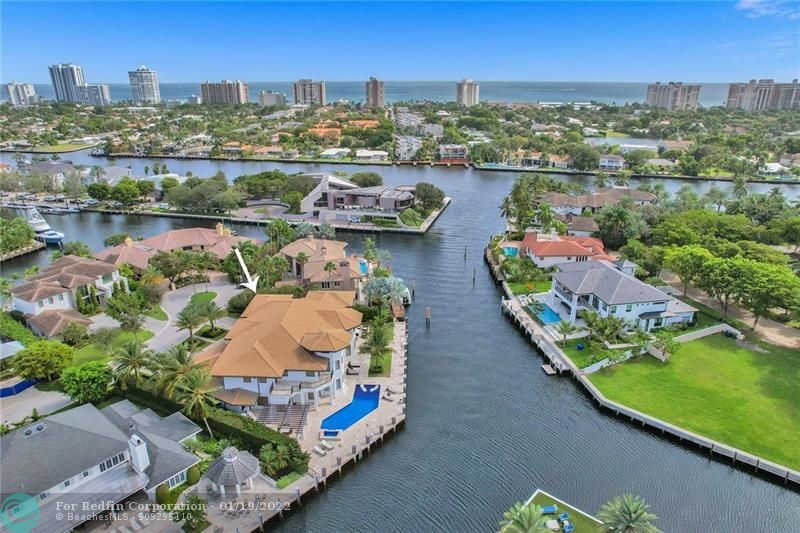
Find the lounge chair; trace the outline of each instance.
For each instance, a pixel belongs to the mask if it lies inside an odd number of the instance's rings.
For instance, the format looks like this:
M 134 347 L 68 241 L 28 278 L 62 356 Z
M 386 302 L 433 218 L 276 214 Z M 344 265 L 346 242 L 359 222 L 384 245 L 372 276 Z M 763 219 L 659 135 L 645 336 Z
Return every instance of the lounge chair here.
M 556 513 L 558 509 L 557 505 L 553 504 L 554 505 L 543 506 L 542 509 L 542 513 L 545 514 L 554 514 Z
M 352 362 L 348 362 L 348 368 L 352 369 L 356 369 L 360 368 L 361 365 L 359 364 L 355 364 Z
M 383 398 L 383 399 L 387 401 L 392 402 L 394 401 L 394 398 L 390 395 L 388 393 L 384 393 Z
M 348 368 L 346 372 L 346 375 L 359 375 L 360 372 L 359 371 L 354 369 Z
M 572 533 L 574 530 L 574 526 L 572 523 L 568 523 L 564 526 L 563 531 L 566 533 Z
M 327 441 L 325 440 L 321 440 L 320 443 L 321 447 L 325 449 L 326 450 L 330 451 L 334 449 L 334 446 Z
M 569 518 L 569 512 L 565 512 L 561 514 L 560 514 L 558 518 L 561 522 L 568 520 Z
M 321 456 L 325 456 L 327 453 L 327 451 L 322 448 L 318 445 L 315 445 L 313 449 L 317 454 Z

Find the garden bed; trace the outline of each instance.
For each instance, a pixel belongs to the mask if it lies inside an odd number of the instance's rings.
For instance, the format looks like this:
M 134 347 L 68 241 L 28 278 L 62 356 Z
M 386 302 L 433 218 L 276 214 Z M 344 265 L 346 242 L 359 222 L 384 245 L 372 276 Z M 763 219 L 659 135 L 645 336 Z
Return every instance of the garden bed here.
M 216 327 L 212 329 L 210 325 L 207 325 L 202 328 L 196 333 L 197 336 L 207 338 L 207 339 L 218 340 L 224 337 L 228 330 L 223 328 Z
M 392 349 L 388 347 L 376 362 L 372 356 L 371 358 L 369 368 L 368 376 L 373 377 L 388 377 L 391 375 L 392 353 Z M 381 369 L 379 370 L 373 370 L 374 363 L 379 365 Z

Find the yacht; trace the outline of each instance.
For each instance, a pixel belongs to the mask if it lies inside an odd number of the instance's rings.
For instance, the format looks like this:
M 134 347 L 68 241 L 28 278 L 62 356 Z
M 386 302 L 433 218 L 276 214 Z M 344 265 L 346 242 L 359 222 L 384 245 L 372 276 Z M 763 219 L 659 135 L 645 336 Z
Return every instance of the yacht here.
M 48 230 L 40 233 L 37 233 L 36 238 L 46 244 L 53 244 L 58 245 L 62 242 L 65 237 L 64 233 L 52 230 Z
M 51 230 L 51 227 L 35 207 L 28 205 L 12 203 L 2 205 L 2 210 L 6 212 L 12 216 L 25 218 L 28 223 L 35 232 L 39 233 Z

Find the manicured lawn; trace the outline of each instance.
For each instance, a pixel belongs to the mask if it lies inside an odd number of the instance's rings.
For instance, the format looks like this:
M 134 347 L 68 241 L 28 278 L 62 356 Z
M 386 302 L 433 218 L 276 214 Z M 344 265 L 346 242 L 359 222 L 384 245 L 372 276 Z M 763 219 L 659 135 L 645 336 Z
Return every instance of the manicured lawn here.
M 622 138 L 626 138 L 631 136 L 630 135 L 625 133 L 613 131 L 607 131 L 606 133 L 606 137 Z
M 564 346 L 559 341 L 558 345 L 578 368 L 584 368 L 589 366 L 595 362 L 592 357 L 593 352 L 597 349 L 596 346 L 589 347 L 585 339 L 573 339 L 568 341 Z M 577 345 L 582 343 L 584 347 L 582 350 L 578 350 Z
M 373 371 L 374 362 L 372 358 L 371 358 L 369 371 L 368 375 L 371 377 L 388 377 L 391 375 L 392 349 L 386 349 L 377 362 L 381 367 L 381 371 Z
M 600 531 L 599 523 L 588 516 L 580 512 L 576 509 L 560 501 L 557 501 L 546 494 L 541 492 L 537 492 L 532 499 L 532 503 L 543 507 L 553 505 L 557 506 L 557 513 L 554 515 L 546 515 L 551 519 L 556 519 L 558 515 L 568 511 L 569 514 L 569 522 L 575 526 L 574 533 L 595 533 Z
M 425 218 L 418 213 L 415 209 L 408 208 L 402 212 L 399 216 L 400 220 L 407 226 L 418 227 L 424 222 Z
M 227 329 L 217 327 L 212 330 L 211 325 L 206 325 L 197 332 L 196 335 L 207 338 L 215 340 L 222 339 L 227 332 Z
M 285 488 L 293 483 L 302 477 L 304 475 L 296 472 L 292 472 L 284 476 L 283 476 L 276 481 L 277 488 L 281 489 Z
M 91 343 L 75 351 L 72 367 L 89 361 L 98 360 L 106 360 L 110 358 L 110 353 L 93 343 Z M 126 343 L 135 340 L 145 342 L 153 336 L 153 332 L 146 330 L 139 330 L 135 337 L 133 332 L 127 331 L 121 331 L 112 343 L 111 353 Z
M 146 311 L 145 316 L 152 318 L 156 320 L 164 321 L 168 320 L 168 316 L 161 306 L 156 306 Z
M 372 221 L 375 225 L 379 227 L 394 228 L 398 228 L 401 226 L 394 220 L 383 218 L 374 218 Z
M 765 353 L 738 344 L 735 340 L 717 334 L 684 344 L 665 364 L 651 357 L 641 357 L 591 375 L 590 379 L 608 398 L 708 437 L 795 469 L 800 469 L 800 351 L 763 344 L 758 345 Z
M 209 302 L 213 300 L 217 295 L 217 293 L 210 291 L 203 291 L 205 292 L 200 292 L 193 294 L 190 300 L 190 305 L 195 304 L 201 304 Z
M 59 144 L 47 146 L 42 146 L 34 148 L 31 152 L 38 153 L 53 153 L 68 152 L 80 150 L 93 146 L 89 144 L 71 144 L 65 143 L 63 144 Z
M 543 280 L 541 281 L 536 281 L 508 282 L 509 287 L 515 295 L 548 292 L 552 285 L 552 280 Z

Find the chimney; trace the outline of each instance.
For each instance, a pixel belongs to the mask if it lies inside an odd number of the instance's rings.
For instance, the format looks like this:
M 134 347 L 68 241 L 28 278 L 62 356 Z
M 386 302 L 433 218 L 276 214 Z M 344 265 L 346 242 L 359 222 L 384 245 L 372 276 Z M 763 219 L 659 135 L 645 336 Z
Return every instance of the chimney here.
M 223 236 L 224 234 L 225 228 L 223 223 L 222 222 L 218 222 L 215 227 L 216 228 L 216 232 L 219 236 Z
M 134 241 L 129 237 L 124 238 L 124 242 L 125 246 L 129 247 L 132 246 Z
M 142 473 L 149 467 L 150 463 L 149 454 L 147 448 L 147 444 L 138 435 L 134 434 L 129 439 L 128 444 L 132 467 L 137 473 Z

